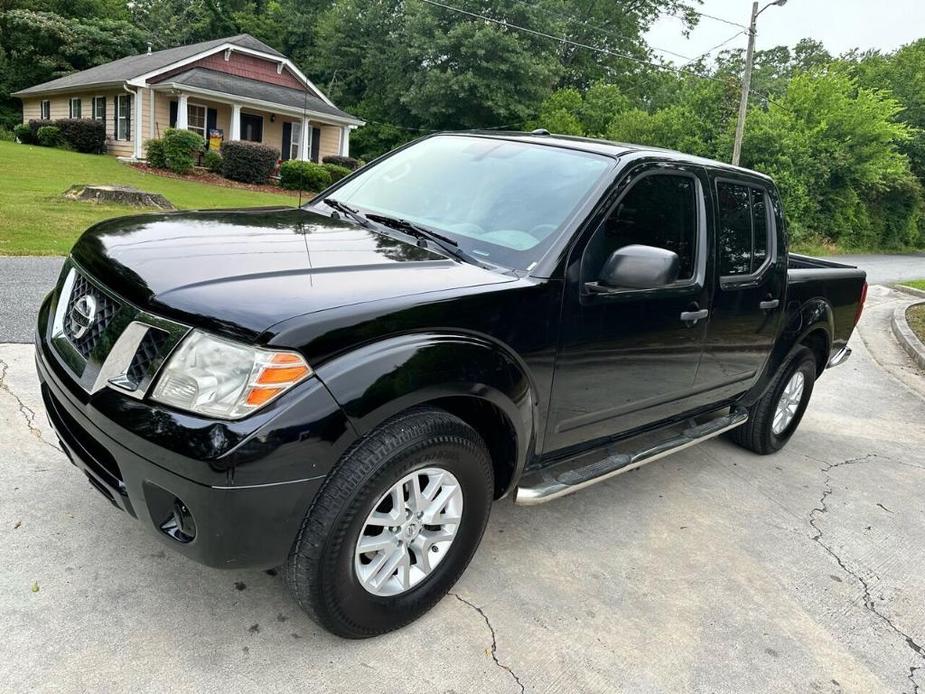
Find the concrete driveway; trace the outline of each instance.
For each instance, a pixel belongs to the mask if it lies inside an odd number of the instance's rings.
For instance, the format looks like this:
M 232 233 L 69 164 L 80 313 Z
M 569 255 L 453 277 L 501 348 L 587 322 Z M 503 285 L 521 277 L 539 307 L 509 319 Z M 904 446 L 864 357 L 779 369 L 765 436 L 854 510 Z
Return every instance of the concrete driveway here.
M 29 345 L 0 345 L 0 625 L 0 690 L 15 691 L 392 692 L 918 692 L 925 684 L 925 504 L 925 382 L 891 340 L 887 315 L 902 298 L 885 288 L 873 288 L 852 359 L 819 381 L 809 412 L 788 448 L 773 457 L 756 457 L 723 440 L 707 443 L 545 506 L 519 509 L 506 500 L 496 505 L 482 546 L 456 590 L 420 621 L 394 634 L 363 642 L 342 641 L 317 629 L 287 596 L 281 577 L 261 572 L 208 570 L 173 554 L 136 522 L 110 507 L 61 454 L 43 417 Z

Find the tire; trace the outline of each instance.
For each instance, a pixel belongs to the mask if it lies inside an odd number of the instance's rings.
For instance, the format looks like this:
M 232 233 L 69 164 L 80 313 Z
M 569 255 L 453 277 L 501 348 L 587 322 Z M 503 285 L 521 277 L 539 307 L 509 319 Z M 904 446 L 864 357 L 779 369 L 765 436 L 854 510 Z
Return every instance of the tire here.
M 764 396 L 748 409 L 749 417 L 747 423 L 730 432 L 731 439 L 739 445 L 761 455 L 771 454 L 784 447 L 798 427 L 810 400 L 816 375 L 817 364 L 813 352 L 805 347 L 801 347 L 779 371 L 768 388 Z M 785 390 L 792 380 L 801 378 L 795 374 L 802 374 L 803 383 L 799 403 L 789 422 L 781 431 L 775 432 L 775 416 L 777 407 Z
M 452 588 L 474 555 L 488 521 L 493 495 L 493 470 L 487 449 L 480 435 L 461 419 L 435 407 L 414 408 L 384 423 L 347 452 L 319 490 L 291 550 L 285 570 L 289 589 L 298 603 L 318 624 L 335 634 L 347 638 L 368 638 L 400 628 L 426 613 Z M 358 553 L 358 543 L 370 531 L 393 532 L 394 528 L 368 523 L 372 518 L 395 513 L 405 513 L 409 519 L 387 541 L 401 541 L 417 527 L 418 535 L 406 542 L 408 559 L 381 590 L 392 588 L 415 573 L 418 582 L 396 594 L 374 594 L 372 584 L 388 572 L 389 561 L 380 564 L 385 568 L 365 586 L 360 574 L 372 568 L 382 555 L 396 552 L 391 546 L 377 550 L 375 555 Z M 446 508 L 458 503 L 459 514 L 446 510 L 437 518 L 459 517 L 458 524 L 431 526 L 413 520 L 411 511 L 393 509 L 390 492 L 409 476 L 417 479 L 422 489 L 434 480 L 438 496 L 449 490 L 452 499 Z M 412 543 L 425 543 L 438 532 L 456 528 L 449 546 L 437 543 L 413 550 Z M 410 504 L 410 481 L 399 486 L 408 495 L 403 503 Z M 439 556 L 432 568 L 428 550 Z M 437 480 L 452 480 L 454 484 L 439 486 Z M 442 471 L 428 476 L 427 471 Z

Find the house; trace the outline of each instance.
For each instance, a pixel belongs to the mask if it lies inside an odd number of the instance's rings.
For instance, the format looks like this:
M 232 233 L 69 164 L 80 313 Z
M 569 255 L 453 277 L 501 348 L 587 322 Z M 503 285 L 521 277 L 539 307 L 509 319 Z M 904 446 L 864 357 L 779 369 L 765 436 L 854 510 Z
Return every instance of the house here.
M 35 119 L 90 118 L 106 122 L 108 152 L 135 160 L 145 158 L 144 142 L 161 136 L 167 127 L 184 128 L 199 133 L 215 147 L 218 139 L 260 142 L 281 150 L 281 158 L 319 161 L 327 155 L 349 155 L 350 131 L 364 124 L 361 120 L 337 108 L 288 58 L 249 34 L 239 35 L 127 57 L 13 93 L 23 101 L 23 122 Z

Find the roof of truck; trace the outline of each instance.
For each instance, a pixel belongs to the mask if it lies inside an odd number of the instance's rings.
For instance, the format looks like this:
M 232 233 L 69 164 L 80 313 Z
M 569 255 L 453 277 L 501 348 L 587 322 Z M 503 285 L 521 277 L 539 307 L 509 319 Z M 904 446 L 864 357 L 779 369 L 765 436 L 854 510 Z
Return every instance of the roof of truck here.
M 636 144 L 617 142 L 601 139 L 554 134 L 543 134 L 535 132 L 505 131 L 484 131 L 474 130 L 461 133 L 457 132 L 447 134 L 466 134 L 503 139 L 511 139 L 539 144 L 552 145 L 593 153 L 617 157 L 628 153 L 649 152 L 675 161 L 699 165 L 757 177 L 770 181 L 770 177 L 765 174 L 746 168 L 732 165 L 728 163 L 697 156 L 665 148 Z

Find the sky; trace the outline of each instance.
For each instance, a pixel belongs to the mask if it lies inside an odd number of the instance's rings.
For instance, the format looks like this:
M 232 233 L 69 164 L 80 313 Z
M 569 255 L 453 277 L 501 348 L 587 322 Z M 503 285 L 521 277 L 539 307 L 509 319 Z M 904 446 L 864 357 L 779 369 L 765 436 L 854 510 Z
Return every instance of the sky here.
M 788 0 L 786 6 L 771 6 L 758 17 L 756 49 L 761 50 L 780 45 L 792 46 L 803 37 L 810 37 L 822 42 L 831 54 L 837 55 L 856 47 L 863 49 L 873 48 L 889 51 L 913 40 L 925 37 L 925 0 Z M 697 57 L 742 29 L 703 16 L 687 40 L 682 34 L 682 23 L 676 18 L 667 15 L 656 22 L 646 37 L 651 46 L 669 50 L 690 58 Z M 753 0 L 704 0 L 697 10 L 747 26 Z M 743 34 L 730 41 L 726 48 L 745 48 L 748 38 Z M 663 58 L 682 65 L 685 59 L 662 52 Z M 769 0 L 762 0 L 761 7 Z

